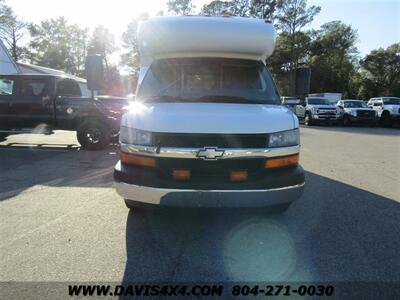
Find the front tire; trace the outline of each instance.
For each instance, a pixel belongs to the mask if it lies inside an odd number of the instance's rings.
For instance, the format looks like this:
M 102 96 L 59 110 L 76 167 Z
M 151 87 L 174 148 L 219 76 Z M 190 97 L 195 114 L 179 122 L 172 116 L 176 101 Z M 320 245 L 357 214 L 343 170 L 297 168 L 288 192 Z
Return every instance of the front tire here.
M 382 126 L 385 127 L 392 127 L 392 120 L 389 113 L 386 111 L 384 111 L 381 116 L 380 121 Z
M 77 138 L 82 147 L 83 148 L 89 150 L 98 150 L 103 149 L 109 145 L 111 137 L 111 133 L 109 127 L 105 124 L 98 120 L 87 120 L 82 123 L 78 128 L 77 133 Z
M 304 118 L 304 122 L 305 126 L 309 126 L 312 125 L 312 118 L 310 113 L 308 112 L 307 111 Z
M 343 118 L 343 126 L 349 126 L 350 124 L 350 120 L 348 116 L 344 115 Z

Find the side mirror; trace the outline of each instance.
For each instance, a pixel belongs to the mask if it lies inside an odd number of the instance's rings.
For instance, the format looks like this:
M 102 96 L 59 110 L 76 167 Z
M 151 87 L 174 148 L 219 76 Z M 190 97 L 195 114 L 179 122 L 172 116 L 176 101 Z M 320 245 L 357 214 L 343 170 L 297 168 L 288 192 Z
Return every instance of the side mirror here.
M 103 67 L 103 59 L 101 55 L 90 55 L 86 57 L 85 68 L 86 73 L 87 85 L 88 89 L 92 91 L 92 95 L 93 97 L 93 92 L 94 90 L 98 91 L 102 89 L 104 76 Z
M 310 88 L 311 69 L 307 67 L 303 67 L 301 68 L 297 68 L 296 71 L 296 81 L 295 92 L 297 96 L 304 96 L 308 94 L 309 94 Z

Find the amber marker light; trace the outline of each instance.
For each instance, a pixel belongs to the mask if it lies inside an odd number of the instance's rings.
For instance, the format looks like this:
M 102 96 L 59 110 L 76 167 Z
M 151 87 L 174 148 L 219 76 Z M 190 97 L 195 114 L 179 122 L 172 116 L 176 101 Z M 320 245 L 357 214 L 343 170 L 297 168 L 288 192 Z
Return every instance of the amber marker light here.
M 277 168 L 294 165 L 298 164 L 299 160 L 299 154 L 295 154 L 297 155 L 294 155 L 283 157 L 265 160 L 265 168 L 271 169 L 273 168 Z
M 189 180 L 191 176 L 191 174 L 190 170 L 173 170 L 172 175 L 174 179 L 179 180 Z
M 120 154 L 120 158 L 121 162 L 128 164 L 129 164 L 146 167 L 154 167 L 156 166 L 156 162 L 154 158 L 149 157 L 141 156 L 130 154 L 124 153 L 126 152 L 121 152 Z
M 241 171 L 231 171 L 230 174 L 230 180 L 233 181 L 244 181 L 248 179 L 248 172 L 243 170 L 239 170 Z

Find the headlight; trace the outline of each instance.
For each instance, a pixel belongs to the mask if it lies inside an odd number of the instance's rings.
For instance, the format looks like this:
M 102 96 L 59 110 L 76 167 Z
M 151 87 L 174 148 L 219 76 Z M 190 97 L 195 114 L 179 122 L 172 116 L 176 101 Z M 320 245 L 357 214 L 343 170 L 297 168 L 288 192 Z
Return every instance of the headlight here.
M 318 114 L 319 110 L 316 108 L 312 108 L 311 111 L 313 114 Z
M 152 145 L 152 136 L 151 132 L 141 130 L 122 126 L 120 129 L 120 135 L 119 137 L 120 143 L 130 144 L 141 145 Z
M 271 147 L 281 147 L 288 146 L 299 145 L 300 143 L 299 129 L 297 127 L 297 129 L 279 132 L 270 134 L 269 137 L 269 141 L 268 146 Z
M 355 110 L 351 110 L 350 113 L 352 116 L 357 116 L 357 112 Z

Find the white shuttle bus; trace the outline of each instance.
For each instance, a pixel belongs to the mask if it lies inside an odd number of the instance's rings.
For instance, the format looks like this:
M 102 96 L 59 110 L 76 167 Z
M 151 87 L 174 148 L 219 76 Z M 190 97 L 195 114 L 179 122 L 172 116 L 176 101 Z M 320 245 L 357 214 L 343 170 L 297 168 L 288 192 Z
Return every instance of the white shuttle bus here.
M 115 168 L 114 175 L 117 191 L 124 199 L 129 209 L 144 204 L 191 207 L 255 207 L 278 206 L 284 209 L 302 195 L 304 184 L 304 172 L 299 163 L 300 142 L 299 137 L 299 122 L 293 112 L 281 104 L 278 92 L 271 76 L 265 65 L 265 60 L 273 52 L 276 34 L 273 25 L 263 20 L 249 18 L 188 16 L 184 17 L 155 17 L 141 24 L 138 33 L 141 63 L 136 98 L 129 111 L 122 118 L 120 136 L 120 159 Z

